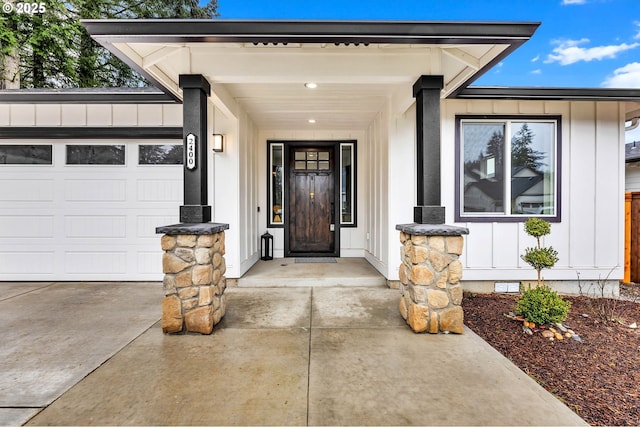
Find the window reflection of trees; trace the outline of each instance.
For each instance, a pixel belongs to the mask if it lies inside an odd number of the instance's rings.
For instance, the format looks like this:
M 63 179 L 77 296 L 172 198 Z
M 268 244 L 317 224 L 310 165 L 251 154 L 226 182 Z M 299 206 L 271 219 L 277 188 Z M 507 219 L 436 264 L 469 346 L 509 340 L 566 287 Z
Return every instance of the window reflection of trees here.
M 52 164 L 52 145 L 0 145 L 0 164 Z
M 525 122 L 507 121 L 498 123 L 465 123 L 463 127 L 464 177 L 464 213 L 476 212 L 522 214 L 552 214 L 555 209 L 554 136 L 556 125 L 551 122 Z M 509 135 L 510 141 L 509 145 L 505 147 L 505 135 Z M 509 155 L 507 164 L 504 157 Z M 506 198 L 505 191 L 510 191 Z
M 71 165 L 74 164 L 99 165 L 125 165 L 125 145 L 67 145 L 67 159 L 66 163 Z
M 504 128 L 503 124 L 490 123 L 484 124 L 479 123 L 465 125 L 464 156 L 464 212 L 504 212 L 504 207 Z
M 139 165 L 157 165 L 161 164 L 172 165 L 178 165 L 183 164 L 183 154 L 184 152 L 182 144 L 167 144 L 163 145 L 139 145 Z

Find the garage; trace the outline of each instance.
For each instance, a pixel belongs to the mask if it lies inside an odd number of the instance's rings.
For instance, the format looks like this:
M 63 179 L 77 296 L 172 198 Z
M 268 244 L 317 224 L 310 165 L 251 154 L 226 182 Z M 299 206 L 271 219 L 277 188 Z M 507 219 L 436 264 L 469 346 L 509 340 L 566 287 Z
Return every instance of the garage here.
M 161 280 L 161 252 L 154 227 L 178 222 L 178 208 L 183 198 L 181 139 L 174 128 L 174 138 L 150 139 L 95 138 L 101 131 L 93 129 L 93 139 L 78 138 L 60 139 L 0 139 L 0 280 L 39 281 L 82 281 L 119 280 L 134 281 Z

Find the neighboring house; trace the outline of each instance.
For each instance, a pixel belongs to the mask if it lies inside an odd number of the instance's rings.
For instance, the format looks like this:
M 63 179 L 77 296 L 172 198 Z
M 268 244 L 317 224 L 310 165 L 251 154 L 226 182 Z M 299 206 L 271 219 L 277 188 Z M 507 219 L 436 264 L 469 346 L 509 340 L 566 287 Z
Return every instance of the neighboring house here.
M 152 81 L 157 90 L 101 91 L 0 91 L 0 152 L 7 164 L 0 165 L 0 279 L 5 280 L 161 280 L 161 253 L 154 227 L 179 222 L 178 207 L 184 203 L 183 166 L 175 164 L 178 147 L 195 117 L 206 130 L 202 138 L 224 134 L 224 152 L 206 150 L 207 198 L 200 212 L 211 206 L 213 222 L 227 223 L 227 278 L 239 278 L 260 259 L 260 236 L 267 230 L 274 235 L 275 256 L 319 256 L 364 257 L 389 280 L 398 280 L 400 241 L 395 225 L 414 222 L 414 212 L 442 212 L 446 223 L 469 228 L 462 260 L 466 286 L 505 281 L 534 280 L 535 272 L 519 258 L 525 247 L 535 244 L 523 231 L 522 222 L 533 213 L 553 222 L 552 234 L 544 240 L 558 251 L 560 260 L 544 277 L 550 281 L 569 282 L 622 277 L 624 257 L 624 123 L 640 115 L 640 90 L 477 87 L 469 85 L 532 36 L 538 23 L 194 21 L 85 21 L 93 37 Z M 526 146 L 543 157 L 540 167 L 511 167 Z M 198 101 L 182 98 L 185 90 L 203 94 Z M 535 157 L 519 161 L 535 164 Z M 470 171 L 464 166 L 478 162 Z
M 636 142 L 626 143 L 625 146 L 625 190 L 628 192 L 640 192 L 640 141 L 634 141 Z

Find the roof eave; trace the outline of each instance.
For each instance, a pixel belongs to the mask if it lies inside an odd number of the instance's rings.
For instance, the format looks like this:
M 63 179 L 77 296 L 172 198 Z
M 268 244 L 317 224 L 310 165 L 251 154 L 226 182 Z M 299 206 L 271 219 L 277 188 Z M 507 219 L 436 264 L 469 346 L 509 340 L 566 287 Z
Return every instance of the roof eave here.
M 62 104 L 172 104 L 179 101 L 170 95 L 156 89 L 150 90 L 146 90 L 142 88 L 112 88 L 88 89 L 77 88 L 73 89 L 24 89 L 0 90 L 0 103 Z
M 467 87 L 456 93 L 456 98 L 461 99 L 508 100 L 551 100 L 574 101 L 640 101 L 640 89 L 634 88 L 627 89 L 609 88 L 555 88 L 533 87 Z
M 85 20 L 81 21 L 93 38 L 102 42 L 114 43 L 133 42 L 242 42 L 265 43 L 355 43 L 422 44 L 465 43 L 522 43 L 531 37 L 540 24 L 539 22 L 461 22 L 403 21 L 264 21 L 153 19 L 151 20 Z

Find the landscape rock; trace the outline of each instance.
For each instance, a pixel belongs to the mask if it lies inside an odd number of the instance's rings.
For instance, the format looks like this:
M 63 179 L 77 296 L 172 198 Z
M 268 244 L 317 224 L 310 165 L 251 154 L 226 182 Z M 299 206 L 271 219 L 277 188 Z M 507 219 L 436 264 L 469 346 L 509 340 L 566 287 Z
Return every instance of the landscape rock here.
M 548 330 L 543 330 L 541 333 L 542 336 L 546 338 L 554 338 L 555 336 L 555 335 L 552 331 Z

